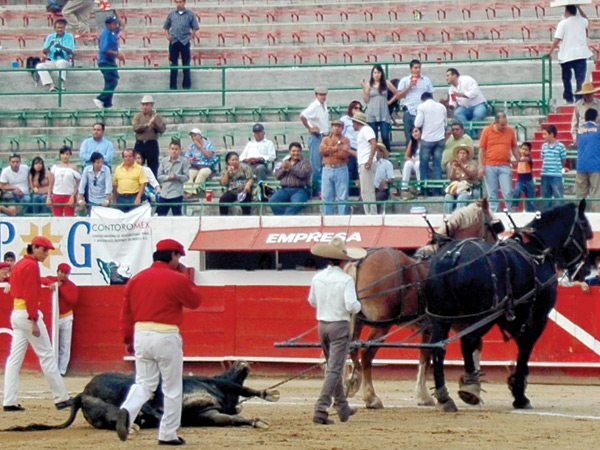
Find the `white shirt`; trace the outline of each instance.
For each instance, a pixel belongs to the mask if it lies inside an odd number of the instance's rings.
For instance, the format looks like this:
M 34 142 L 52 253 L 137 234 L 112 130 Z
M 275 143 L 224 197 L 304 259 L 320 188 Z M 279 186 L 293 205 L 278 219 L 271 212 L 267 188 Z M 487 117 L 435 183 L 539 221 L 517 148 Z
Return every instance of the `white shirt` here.
M 309 127 L 318 127 L 321 134 L 325 135 L 329 135 L 329 116 L 326 102 L 322 104 L 316 98 L 306 109 L 301 112 L 301 116 L 303 116 L 307 121 Z
M 481 91 L 476 80 L 469 76 L 463 75 L 458 76 L 458 83 L 456 87 L 451 85 L 449 89 L 449 104 L 454 107 L 461 106 L 470 108 L 482 103 L 487 102 Z M 467 95 L 464 97 L 456 97 L 456 101 L 452 101 L 451 95 L 457 92 Z
M 25 194 L 29 194 L 29 185 L 28 181 L 29 167 L 23 164 L 20 164 L 18 172 L 14 172 L 10 166 L 3 169 L 0 175 L 0 182 L 5 183 L 10 186 L 17 187 Z
M 588 28 L 588 20 L 578 15 L 571 16 L 560 21 L 555 32 L 554 38 L 561 40 L 558 56 L 559 63 L 563 63 L 575 60 L 588 58 L 593 55 L 587 45 L 586 29 Z
M 445 131 L 447 123 L 447 112 L 445 106 L 431 99 L 429 99 L 419 105 L 417 109 L 417 113 L 414 126 L 420 129 L 422 126 L 422 141 L 435 142 L 445 139 Z
M 81 174 L 77 171 L 69 167 L 65 167 L 54 165 L 51 169 L 54 179 L 52 194 L 59 195 L 72 195 L 76 192 L 77 180 L 81 180 Z
M 371 145 L 370 141 L 376 138 L 375 134 L 372 128 L 368 125 L 364 125 L 359 131 L 357 137 L 357 161 L 358 165 L 365 164 L 369 161 L 369 156 L 371 152 Z M 373 162 L 376 161 L 375 153 L 373 157 Z
M 148 185 L 154 189 L 155 189 L 160 186 L 160 185 L 154 174 L 151 169 L 147 166 L 142 166 L 144 173 L 148 179 Z
M 359 313 L 361 306 L 357 299 L 355 284 L 351 276 L 347 274 L 339 267 L 330 265 L 325 269 L 315 275 L 312 281 L 308 300 L 311 305 L 317 308 L 316 320 L 329 322 L 340 321 L 350 321 L 350 313 Z
M 394 179 L 393 163 L 387 159 L 383 158 L 377 161 L 377 166 L 374 180 L 374 184 L 375 188 L 379 188 L 382 181 L 387 180 Z
M 266 161 L 271 162 L 275 160 L 276 154 L 275 148 L 273 142 L 265 138 L 258 142 L 254 139 L 248 142 L 239 158 L 240 162 L 250 158 L 262 158 Z

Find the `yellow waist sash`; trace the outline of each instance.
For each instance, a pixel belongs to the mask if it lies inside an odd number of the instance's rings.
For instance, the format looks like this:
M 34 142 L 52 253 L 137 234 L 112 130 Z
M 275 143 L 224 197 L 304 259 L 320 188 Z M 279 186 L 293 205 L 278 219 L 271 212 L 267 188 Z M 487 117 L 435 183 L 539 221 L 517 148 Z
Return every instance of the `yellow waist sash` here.
M 178 326 L 173 324 L 166 324 L 154 322 L 135 322 L 135 331 L 153 331 L 157 332 L 166 333 L 179 332 Z
M 14 301 L 13 306 L 14 310 L 26 310 L 26 303 L 24 299 L 16 298 L 14 298 Z

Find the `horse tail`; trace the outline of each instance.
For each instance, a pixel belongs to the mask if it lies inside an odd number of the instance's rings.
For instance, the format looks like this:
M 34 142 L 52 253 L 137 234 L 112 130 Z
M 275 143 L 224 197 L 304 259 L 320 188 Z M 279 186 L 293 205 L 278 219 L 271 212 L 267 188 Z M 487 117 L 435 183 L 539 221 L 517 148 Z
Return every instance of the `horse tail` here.
M 64 429 L 70 426 L 74 421 L 76 417 L 77 413 L 82 406 L 82 395 L 84 394 L 80 394 L 72 400 L 70 415 L 68 419 L 63 423 L 58 425 L 36 424 L 38 423 L 31 424 L 24 426 L 15 426 L 1 431 L 15 431 L 19 432 L 34 431 L 43 431 L 59 429 Z

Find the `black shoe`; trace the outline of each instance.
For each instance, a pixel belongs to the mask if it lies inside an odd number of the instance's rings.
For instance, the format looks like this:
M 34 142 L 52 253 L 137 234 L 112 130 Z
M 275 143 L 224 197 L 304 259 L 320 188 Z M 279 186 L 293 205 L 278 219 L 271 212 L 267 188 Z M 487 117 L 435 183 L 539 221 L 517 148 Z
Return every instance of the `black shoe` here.
M 184 445 L 187 443 L 186 442 L 183 438 L 179 437 L 175 440 L 172 440 L 168 441 L 160 440 L 158 441 L 158 445 L 164 445 L 177 446 Z
M 351 416 L 355 415 L 358 411 L 358 407 L 348 407 L 347 409 L 342 412 L 343 411 L 338 411 L 338 415 L 340 418 L 341 422 L 347 422 Z
M 69 399 L 55 404 L 56 410 L 62 410 L 71 407 L 72 403 L 72 399 Z
M 120 440 L 122 441 L 126 441 L 128 436 L 129 414 L 127 410 L 123 408 L 121 408 L 118 413 L 117 418 L 116 427 L 116 431 Z
M 23 407 L 19 404 L 16 405 L 4 406 L 3 405 L 3 410 L 4 412 L 8 412 L 25 411 L 25 408 Z

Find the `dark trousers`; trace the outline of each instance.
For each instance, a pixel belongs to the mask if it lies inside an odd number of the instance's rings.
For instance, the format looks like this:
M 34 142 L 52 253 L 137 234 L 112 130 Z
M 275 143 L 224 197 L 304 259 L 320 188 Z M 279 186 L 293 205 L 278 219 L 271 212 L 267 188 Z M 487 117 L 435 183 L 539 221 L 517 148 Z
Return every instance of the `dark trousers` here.
M 183 202 L 183 196 L 167 199 L 161 196 L 157 203 L 156 214 L 159 216 L 167 216 L 170 209 L 173 216 L 182 216 L 182 209 L 181 202 Z
M 118 84 L 119 78 L 118 71 L 115 69 L 111 70 L 102 70 L 102 74 L 104 78 L 104 88 L 103 92 L 96 98 L 103 102 L 105 108 L 112 107 L 113 94 Z M 110 67 L 115 68 L 118 66 L 109 64 L 101 63 L 98 67 Z
M 179 55 L 181 55 L 182 65 L 185 66 L 190 66 L 191 56 L 190 50 L 191 44 L 189 43 L 185 45 L 179 42 L 174 42 L 169 45 L 169 55 L 170 65 L 176 67 L 178 63 Z M 182 85 L 184 89 L 191 89 L 191 76 L 189 67 L 188 68 L 183 69 L 183 83 Z M 170 70 L 170 89 L 177 89 L 177 76 L 178 70 L 175 68 Z
M 151 140 L 143 141 L 137 140 L 134 147 L 134 151 L 139 152 L 145 159 L 147 163 L 147 166 L 151 169 L 156 177 L 159 165 L 159 145 L 157 140 Z
M 562 78 L 564 88 L 563 97 L 565 101 L 573 103 L 574 99 L 571 81 L 571 72 L 573 71 L 575 75 L 576 87 L 576 91 L 580 90 L 582 85 L 585 80 L 587 65 L 586 59 L 580 59 L 576 60 L 570 61 L 561 64 Z M 583 96 L 575 96 L 575 100 L 580 100 Z
M 140 205 L 135 205 L 135 200 L 138 194 L 121 194 L 117 193 L 117 199 L 118 209 L 124 212 L 128 212 Z
M 406 146 L 408 146 L 408 144 L 411 140 L 411 136 L 412 130 L 414 127 L 416 116 L 409 113 L 408 110 L 404 110 L 403 117 L 404 133 L 406 142 Z
M 237 202 L 237 196 L 238 194 L 231 191 L 227 191 L 222 194 L 219 200 L 220 203 L 230 203 Z M 219 206 L 220 215 L 229 215 L 229 206 Z M 251 206 L 241 206 L 243 215 L 251 215 Z M 246 203 L 252 201 L 252 195 L 248 194 L 243 202 Z

